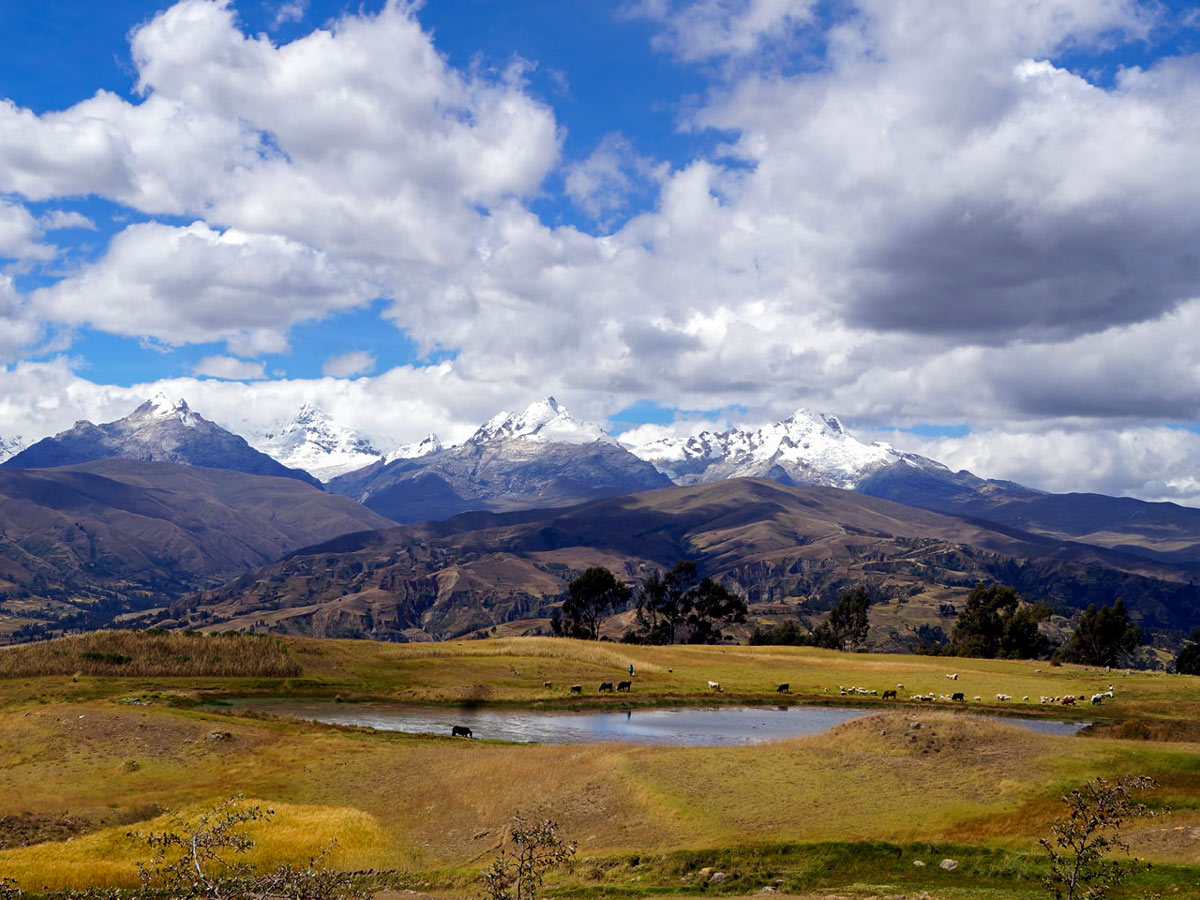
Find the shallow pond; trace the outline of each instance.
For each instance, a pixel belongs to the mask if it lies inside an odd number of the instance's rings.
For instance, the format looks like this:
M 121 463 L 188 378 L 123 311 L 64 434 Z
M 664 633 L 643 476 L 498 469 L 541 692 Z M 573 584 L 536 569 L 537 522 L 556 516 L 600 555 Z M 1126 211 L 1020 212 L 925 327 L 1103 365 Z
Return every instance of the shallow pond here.
M 873 709 L 802 706 L 769 707 L 736 706 L 634 709 L 591 712 L 434 708 L 367 703 L 344 704 L 325 700 L 236 700 L 233 705 L 275 715 L 288 716 L 326 723 L 370 727 L 380 730 L 449 735 L 453 725 L 470 728 L 475 738 L 562 744 L 575 744 L 608 741 L 648 744 L 711 746 L 749 744 L 823 733 L 844 722 L 870 714 Z M 1040 732 L 1073 736 L 1088 723 L 994 717 L 999 720 Z

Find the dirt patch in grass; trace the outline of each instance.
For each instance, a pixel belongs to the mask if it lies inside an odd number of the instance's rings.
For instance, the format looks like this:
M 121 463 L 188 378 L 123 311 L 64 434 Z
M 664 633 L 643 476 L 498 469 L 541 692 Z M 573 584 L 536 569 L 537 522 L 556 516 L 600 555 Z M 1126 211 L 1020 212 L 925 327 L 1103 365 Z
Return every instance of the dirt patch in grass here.
M 21 815 L 8 815 L 0 816 L 0 849 L 28 846 L 49 841 L 63 841 L 94 829 L 96 825 L 91 820 L 65 813 L 57 815 L 35 815 L 31 813 L 25 813 Z

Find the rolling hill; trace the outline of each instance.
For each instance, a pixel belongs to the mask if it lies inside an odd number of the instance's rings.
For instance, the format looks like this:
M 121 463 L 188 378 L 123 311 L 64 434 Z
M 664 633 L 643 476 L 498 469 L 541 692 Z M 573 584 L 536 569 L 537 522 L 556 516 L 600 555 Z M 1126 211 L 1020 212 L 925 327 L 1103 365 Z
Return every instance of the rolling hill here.
M 740 591 L 760 615 L 791 615 L 822 610 L 848 585 L 869 581 L 879 596 L 901 602 L 920 595 L 960 596 L 979 580 L 999 579 L 1064 611 L 1123 595 L 1137 617 L 1150 628 L 1180 629 L 1197 619 L 1200 593 L 1189 581 L 1191 570 L 1080 543 L 1060 541 L 985 522 L 949 516 L 834 488 L 785 486 L 769 480 L 737 479 L 608 498 L 568 508 L 507 513 L 469 513 L 446 520 L 348 535 L 310 547 L 214 590 L 203 591 L 174 606 L 162 624 L 253 629 L 324 636 L 355 636 L 397 640 L 445 638 L 522 622 L 526 631 L 540 628 L 572 577 L 590 565 L 604 565 L 632 583 L 683 558 L 699 559 L 705 571 Z

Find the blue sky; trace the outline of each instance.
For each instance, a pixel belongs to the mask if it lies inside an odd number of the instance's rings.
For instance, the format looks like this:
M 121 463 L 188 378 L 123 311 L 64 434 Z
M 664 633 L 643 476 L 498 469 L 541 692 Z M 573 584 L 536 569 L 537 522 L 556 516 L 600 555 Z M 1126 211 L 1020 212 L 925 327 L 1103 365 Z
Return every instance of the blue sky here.
M 0 5 L 0 357 L 0 435 L 41 436 L 82 417 L 113 417 L 151 390 L 182 392 L 210 417 L 252 430 L 312 401 L 386 445 L 436 431 L 453 440 L 493 414 L 552 393 L 579 414 L 637 439 L 777 420 L 801 406 L 836 413 L 853 429 L 986 474 L 1059 489 L 1081 488 L 1196 501 L 1200 376 L 1199 324 L 1200 152 L 1200 16 L 1191 4 L 1103 0 L 946 4 L 937 0 L 506 0 L 428 0 L 424 4 L 262 0 L 89 3 Z

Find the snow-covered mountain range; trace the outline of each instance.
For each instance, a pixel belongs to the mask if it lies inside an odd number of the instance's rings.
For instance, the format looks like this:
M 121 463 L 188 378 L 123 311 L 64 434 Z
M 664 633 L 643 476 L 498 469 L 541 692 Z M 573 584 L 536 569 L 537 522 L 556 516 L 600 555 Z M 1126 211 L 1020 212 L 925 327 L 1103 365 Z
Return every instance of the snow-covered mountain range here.
M 469 510 L 502 510 L 540 506 L 559 506 L 601 497 L 669 486 L 671 481 L 646 462 L 637 458 L 598 425 L 578 421 L 551 396 L 517 413 L 504 412 L 492 418 L 463 443 L 443 448 L 432 435 L 415 448 L 404 448 L 405 456 L 393 452 L 385 461 L 329 481 L 329 489 L 353 497 L 379 513 L 402 522 L 444 517 Z
M 866 444 L 850 435 L 835 416 L 800 409 L 783 421 L 752 430 L 732 429 L 718 433 L 706 431 L 688 438 L 666 438 L 628 447 L 634 455 L 651 463 L 678 485 L 705 483 L 739 477 L 765 477 L 788 484 L 811 484 L 854 489 L 870 474 L 894 463 L 924 459 L 898 451 L 886 443 Z
M 1190 553 L 1190 535 L 1200 532 L 1193 509 L 1097 495 L 1055 495 L 950 469 L 931 459 L 854 439 L 834 416 L 801 410 L 777 424 L 625 446 L 597 424 L 579 421 L 551 397 L 536 402 L 520 412 L 499 413 L 460 444 L 444 447 L 435 435 L 382 454 L 376 444 L 312 406 L 303 407 L 298 416 L 252 438 L 265 453 L 191 409 L 186 402 L 159 395 L 123 419 L 98 426 L 85 421 L 21 450 L 0 465 L 12 468 L 43 468 L 117 457 L 195 465 L 294 478 L 318 485 L 316 474 L 327 479 L 328 490 L 354 498 L 378 513 L 400 522 L 435 520 L 474 510 L 501 511 L 561 506 L 627 493 L 743 477 L 763 477 L 787 484 L 831 486 L 913 506 L 989 520 L 1027 531 L 1120 547 L 1129 552 L 1155 554 Z

